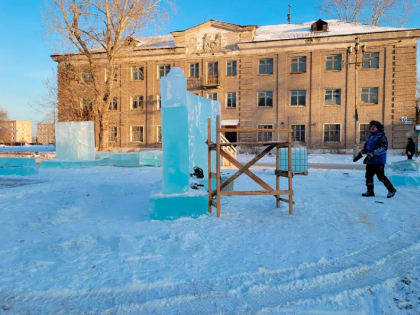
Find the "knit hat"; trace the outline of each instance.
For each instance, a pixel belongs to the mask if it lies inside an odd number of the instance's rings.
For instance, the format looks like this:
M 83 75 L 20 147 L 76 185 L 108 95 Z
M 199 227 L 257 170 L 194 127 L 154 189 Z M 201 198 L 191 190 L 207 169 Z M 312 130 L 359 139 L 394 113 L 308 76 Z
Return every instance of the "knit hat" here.
M 372 126 L 376 126 L 376 127 L 379 131 L 383 131 L 384 129 L 384 127 L 380 122 L 373 120 L 369 123 L 369 130 Z

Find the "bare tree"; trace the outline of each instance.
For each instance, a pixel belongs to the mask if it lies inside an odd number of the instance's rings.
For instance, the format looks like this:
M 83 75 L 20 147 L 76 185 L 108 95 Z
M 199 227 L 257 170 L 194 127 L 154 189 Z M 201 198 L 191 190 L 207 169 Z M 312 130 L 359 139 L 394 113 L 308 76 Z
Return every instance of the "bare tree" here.
M 402 26 L 407 23 L 407 19 L 415 8 L 419 6 L 420 2 L 419 0 L 322 0 L 318 2 L 319 11 L 326 13 L 328 16 L 345 21 L 352 22 L 362 22 L 373 25 L 379 25 L 385 22 L 392 22 L 393 25 Z
M 70 81 L 79 77 L 83 79 L 77 82 L 85 92 L 86 107 L 93 110 L 85 114 L 92 116 L 98 128 L 98 146 L 100 150 L 106 149 L 108 143 L 105 135 L 107 122 L 107 114 L 113 88 L 116 60 L 133 43 L 132 38 L 137 31 L 164 17 L 166 11 L 162 5 L 162 0 L 50 0 L 53 5 L 47 15 L 50 28 L 73 45 L 77 52 L 76 55 L 63 55 L 60 61 L 58 71 L 59 75 L 58 80 L 62 79 Z M 79 62 L 86 63 L 81 76 L 77 76 L 77 71 L 74 67 L 73 57 L 79 58 Z M 66 92 L 60 81 L 58 92 L 61 98 Z M 105 70 L 106 76 L 105 80 L 98 75 L 101 68 Z M 60 78 L 60 72 L 64 69 L 64 78 Z M 72 94 L 73 90 L 68 88 L 67 93 Z M 80 100 L 76 99 L 72 101 L 80 104 Z M 103 57 L 100 62 L 98 56 Z M 66 105 L 72 107 L 71 102 Z M 73 98 L 70 94 L 68 99 Z
M 1 108 L 0 109 L 0 121 L 3 120 L 8 120 L 9 118 L 8 113 L 5 109 Z

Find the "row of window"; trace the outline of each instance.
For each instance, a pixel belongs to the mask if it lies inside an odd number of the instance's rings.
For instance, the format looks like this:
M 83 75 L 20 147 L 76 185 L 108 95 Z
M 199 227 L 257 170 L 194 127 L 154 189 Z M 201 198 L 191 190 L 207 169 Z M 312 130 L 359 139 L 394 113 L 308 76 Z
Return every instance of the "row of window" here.
M 144 141 L 144 127 L 142 126 L 130 126 L 130 142 L 137 143 L 143 143 Z M 116 142 L 118 139 L 118 130 L 119 130 L 117 126 L 110 126 L 109 131 L 109 142 Z M 160 124 L 159 126 L 156 126 L 156 139 L 155 139 L 157 143 L 161 143 L 162 137 L 161 128 Z
M 339 143 L 341 140 L 341 124 L 324 124 L 323 141 L 325 143 Z M 306 136 L 306 129 L 305 125 L 291 125 L 292 129 L 292 135 L 293 141 L 305 142 Z M 360 123 L 359 126 L 359 138 L 362 143 L 367 140 L 370 134 L 369 128 L 369 124 L 364 124 Z M 267 141 L 272 141 L 273 132 L 258 132 L 258 141 L 266 142 Z M 267 124 L 258 125 L 258 129 L 273 129 L 273 125 Z
M 325 56 L 325 71 L 342 71 L 342 54 L 334 54 Z M 363 56 L 361 64 L 363 69 L 375 69 L 379 68 L 379 52 L 365 52 Z M 307 68 L 307 56 L 297 56 L 290 59 L 290 73 L 305 73 Z M 264 58 L 259 59 L 258 70 L 259 74 L 273 74 L 273 58 Z M 145 75 L 143 66 L 133 66 L 131 69 L 131 80 L 136 81 L 144 80 Z M 226 63 L 226 76 L 237 76 L 237 60 L 228 60 Z M 207 63 L 207 76 L 218 76 L 219 72 L 219 65 L 217 61 Z M 196 62 L 189 64 L 189 77 L 196 78 L 200 77 L 200 64 Z M 158 79 L 167 75 L 171 68 L 171 64 L 165 64 L 163 65 L 157 65 L 157 71 Z M 93 80 L 92 75 L 88 69 L 82 69 L 82 78 L 84 82 L 89 83 Z M 114 74 L 114 80 L 118 79 L 117 70 Z M 105 73 L 105 80 L 107 79 L 107 75 Z
M 367 104 L 378 104 L 378 87 L 361 88 L 361 102 Z M 325 105 L 341 105 L 341 89 L 325 89 Z M 290 106 L 306 106 L 306 90 L 290 90 Z M 258 107 L 273 107 L 273 91 L 259 91 L 257 95 L 258 99 Z M 130 109 L 143 109 L 144 105 L 144 96 L 140 95 L 130 97 Z M 236 108 L 237 102 L 237 92 L 226 92 L 226 108 Z M 112 97 L 108 110 L 118 110 L 118 97 Z M 83 106 L 92 111 L 92 102 L 86 99 L 83 99 Z M 207 98 L 218 101 L 218 93 L 208 93 Z M 161 109 L 161 100 L 159 96 L 157 96 L 157 110 Z

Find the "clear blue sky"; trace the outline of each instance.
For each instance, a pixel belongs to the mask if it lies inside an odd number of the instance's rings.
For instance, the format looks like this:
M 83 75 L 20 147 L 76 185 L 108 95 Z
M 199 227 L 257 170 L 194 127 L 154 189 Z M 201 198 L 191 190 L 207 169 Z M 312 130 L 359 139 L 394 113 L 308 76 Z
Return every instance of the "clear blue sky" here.
M 49 57 L 59 46 L 46 33 L 43 23 L 44 0 L 0 0 L 0 106 L 7 110 L 11 119 L 18 120 L 31 120 L 34 124 L 42 119 L 43 115 L 34 109 L 33 105 L 42 100 L 46 92 L 43 83 L 54 78 L 55 63 Z M 210 19 L 214 19 L 242 25 L 267 25 L 287 23 L 288 2 L 292 4 L 292 23 L 298 23 L 323 18 L 314 4 L 313 0 L 288 1 L 274 0 L 249 1 L 245 0 L 214 0 L 205 2 L 194 0 L 176 0 L 177 12 L 170 12 L 170 18 L 166 26 L 156 33 L 161 34 L 166 34 L 172 31 L 185 29 Z M 420 28 L 420 22 L 416 19 L 420 14 L 420 9 L 418 8 L 406 26 Z M 418 60 L 420 60 L 420 53 L 418 52 Z

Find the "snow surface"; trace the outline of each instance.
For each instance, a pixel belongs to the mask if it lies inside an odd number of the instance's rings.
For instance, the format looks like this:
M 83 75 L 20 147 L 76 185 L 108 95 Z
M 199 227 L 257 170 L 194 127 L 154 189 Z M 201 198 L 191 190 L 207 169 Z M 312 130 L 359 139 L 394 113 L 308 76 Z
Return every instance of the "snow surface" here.
M 294 176 L 295 201 L 294 216 L 289 216 L 287 207 L 283 202 L 280 209 L 275 208 L 274 198 L 268 196 L 222 197 L 222 217 L 217 219 L 214 214 L 196 219 L 185 218 L 174 221 L 150 221 L 148 211 L 149 194 L 159 191 L 161 184 L 161 169 L 152 167 L 132 168 L 98 167 L 84 169 L 40 169 L 39 174 L 25 177 L 13 176 L 0 176 L 0 313 L 11 314 L 213 314 L 418 314 L 420 310 L 420 220 L 418 215 L 420 195 L 414 188 L 400 188 L 394 198 L 386 199 L 383 184 L 377 183 L 376 198 L 363 198 L 359 195 L 364 189 L 364 172 L 357 170 L 310 170 L 309 176 Z M 272 170 L 262 169 L 253 171 L 272 186 L 276 180 Z M 256 189 L 251 180 L 243 174 L 235 183 L 237 189 Z M 286 187 L 286 180 L 282 179 L 280 187 Z

